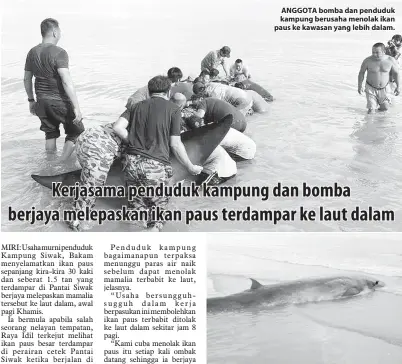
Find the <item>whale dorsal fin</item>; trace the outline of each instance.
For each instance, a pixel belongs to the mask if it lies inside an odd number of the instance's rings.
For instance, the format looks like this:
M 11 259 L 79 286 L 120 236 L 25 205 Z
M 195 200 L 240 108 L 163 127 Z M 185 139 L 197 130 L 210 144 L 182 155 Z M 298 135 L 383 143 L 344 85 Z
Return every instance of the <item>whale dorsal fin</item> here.
M 250 278 L 252 282 L 251 288 L 249 289 L 255 290 L 253 289 L 257 289 L 263 286 L 257 281 L 251 278 Z

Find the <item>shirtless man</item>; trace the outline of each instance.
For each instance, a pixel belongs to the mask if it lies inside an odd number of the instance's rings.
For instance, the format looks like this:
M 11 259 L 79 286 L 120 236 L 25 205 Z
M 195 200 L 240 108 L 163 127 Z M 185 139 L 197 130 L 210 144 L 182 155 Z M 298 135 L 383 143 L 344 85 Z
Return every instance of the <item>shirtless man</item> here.
M 365 72 L 367 71 L 366 85 L 364 90 L 366 94 L 368 113 L 372 113 L 379 105 L 379 111 L 383 111 L 387 110 L 390 102 L 390 77 L 392 74 L 396 84 L 394 92 L 395 95 L 399 95 L 399 68 L 396 62 L 392 57 L 385 55 L 385 46 L 381 43 L 375 43 L 372 48 L 372 56 L 368 57 L 363 61 L 358 77 L 358 90 L 359 94 L 363 94 L 363 83 Z
M 228 79 L 220 77 L 219 74 L 220 74 L 218 69 L 214 68 L 209 74 L 210 78 L 210 82 L 220 83 L 224 84 L 229 85 L 229 83 Z
M 234 64 L 230 67 L 230 75 L 232 79 L 236 82 L 240 82 L 246 79 L 250 79 L 251 75 L 247 68 L 243 63 L 242 59 L 237 59 Z

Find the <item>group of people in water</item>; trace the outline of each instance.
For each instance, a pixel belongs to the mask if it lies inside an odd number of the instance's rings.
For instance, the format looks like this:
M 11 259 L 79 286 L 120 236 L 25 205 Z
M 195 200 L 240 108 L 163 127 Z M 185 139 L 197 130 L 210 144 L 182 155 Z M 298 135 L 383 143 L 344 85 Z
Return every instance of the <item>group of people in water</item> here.
M 56 45 L 62 35 L 56 19 L 48 18 L 41 23 L 42 43 L 32 48 L 26 57 L 24 84 L 28 97 L 30 112 L 41 120 L 41 130 L 45 132 L 46 150 L 51 153 L 56 151 L 56 140 L 60 135 L 60 124 L 65 128 L 66 137 L 63 152 L 57 162 L 64 162 L 74 151 L 82 168 L 80 186 L 90 187 L 104 186 L 110 169 L 116 159 L 122 159 L 126 186 L 143 186 L 169 184 L 173 174 L 170 159 L 170 151 L 190 174 L 196 176 L 196 183 L 220 184 L 237 174 L 236 161 L 232 158 L 253 159 L 257 150 L 254 141 L 243 133 L 247 125 L 246 116 L 256 112 L 266 112 L 268 103 L 273 100 L 269 92 L 253 82 L 247 67 L 240 58 L 229 68 L 226 61 L 232 51 L 228 46 L 209 52 L 201 62 L 201 71 L 198 77 L 183 80 L 183 72 L 177 67 L 171 67 L 165 75 L 154 76 L 146 86 L 140 88 L 128 99 L 125 110 L 116 122 L 85 129 L 82 122 L 82 115 L 68 68 L 69 59 L 66 51 Z M 201 167 L 192 163 L 181 140 L 181 133 L 211 123 L 218 122 L 229 114 L 233 116 L 232 126 L 220 144 Z M 128 208 L 149 210 L 154 207 L 165 208 L 170 200 L 165 196 L 142 197 L 138 196 L 128 202 Z M 95 197 L 83 195 L 73 202 L 75 211 L 95 208 Z M 149 231 L 161 231 L 164 221 L 147 221 L 146 226 Z M 73 231 L 83 230 L 79 220 L 67 222 Z M 221 77 L 218 69 L 221 65 L 226 76 Z M 32 80 L 35 76 L 35 102 Z
M 149 80 L 148 84 L 140 88 L 129 97 L 125 109 L 116 122 L 85 129 L 82 120 L 82 115 L 69 71 L 69 59 L 66 51 L 56 45 L 62 35 L 56 19 L 48 18 L 41 23 L 42 42 L 28 52 L 25 65 L 24 87 L 27 92 L 30 112 L 41 120 L 41 129 L 45 134 L 45 148 L 49 153 L 56 152 L 56 141 L 60 134 L 60 124 L 64 127 L 66 136 L 63 152 L 57 162 L 63 162 L 75 151 L 82 169 L 80 182 L 82 186 L 91 187 L 104 186 L 110 169 L 116 159 L 122 159 L 126 186 L 170 184 L 173 173 L 170 161 L 170 151 L 190 174 L 196 176 L 196 183 L 219 184 L 235 176 L 237 172 L 235 159 L 253 159 L 256 152 L 256 145 L 250 137 L 244 134 L 247 124 L 246 117 L 256 112 L 262 113 L 268 110 L 268 103 L 273 101 L 272 95 L 252 80 L 250 71 L 240 58 L 229 67 L 227 60 L 232 52 L 228 46 L 209 52 L 201 62 L 199 77 L 183 79 L 183 74 L 179 67 L 171 67 L 167 72 L 167 76 L 158 75 Z M 386 110 L 390 102 L 390 89 L 395 95 L 399 94 L 399 62 L 402 37 L 396 34 L 386 47 L 381 43 L 374 44 L 371 56 L 363 60 L 358 79 L 358 91 L 362 94 L 364 75 L 367 70 L 367 77 L 365 89 L 368 111 Z M 230 114 L 234 118 L 230 129 L 220 144 L 212 153 L 202 166 L 192 163 L 181 140 L 181 133 L 211 123 L 218 122 Z M 166 209 L 169 199 L 165 196 L 143 197 L 139 196 L 128 202 L 128 208 L 149 210 L 155 206 Z M 82 195 L 74 203 L 74 210 L 94 209 L 95 197 Z M 149 231 L 161 231 L 164 221 L 148 221 L 146 225 Z M 78 231 L 82 230 L 81 221 L 71 221 L 67 223 L 72 230 Z M 36 101 L 33 90 L 33 76 L 35 80 Z M 221 66 L 224 76 L 219 71 Z
M 362 63 L 358 77 L 358 90 L 359 94 L 366 94 L 368 114 L 377 111 L 387 111 L 391 102 L 392 93 L 397 96 L 400 94 L 399 83 L 399 73 L 402 38 L 400 34 L 395 34 L 389 42 L 387 47 L 382 43 L 377 43 L 372 46 L 372 55 L 366 58 Z M 363 88 L 364 75 L 367 72 L 365 88 Z

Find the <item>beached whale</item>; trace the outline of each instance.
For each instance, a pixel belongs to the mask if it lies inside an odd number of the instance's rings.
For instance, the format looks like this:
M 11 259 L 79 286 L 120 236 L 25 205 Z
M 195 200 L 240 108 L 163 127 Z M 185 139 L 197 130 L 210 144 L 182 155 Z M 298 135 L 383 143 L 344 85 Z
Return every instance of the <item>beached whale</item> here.
M 207 311 L 211 312 L 233 310 L 264 304 L 270 306 L 315 302 L 323 300 L 332 300 L 344 297 L 354 296 L 364 291 L 373 290 L 376 288 L 385 286 L 382 282 L 365 277 L 331 277 L 327 278 L 306 279 L 270 285 L 263 285 L 251 278 L 252 284 L 250 289 L 242 292 L 222 297 L 207 298 Z
M 250 90 L 254 91 L 260 95 L 265 100 L 269 102 L 272 102 L 273 100 L 273 96 L 265 89 L 260 85 L 248 79 L 244 80 L 240 82 L 243 84 L 245 90 Z
M 188 155 L 193 164 L 202 165 L 221 142 L 229 130 L 233 121 L 233 116 L 229 114 L 216 123 L 208 124 L 202 127 L 190 130 L 181 134 L 181 139 L 186 149 Z M 62 182 L 62 186 L 71 186 L 80 181 L 81 169 L 57 175 L 47 176 L 32 174 L 31 176 L 35 181 L 48 188 L 52 188 L 52 182 Z M 109 172 L 108 178 L 106 182 L 107 185 L 124 185 L 124 178 L 121 163 L 118 159 L 112 166 Z M 177 160 L 171 153 L 171 162 L 174 173 L 173 178 L 173 183 L 184 180 L 190 174 Z M 116 202 L 109 198 L 108 205 L 116 205 Z
M 269 107 L 269 105 L 267 101 L 260 95 L 255 91 L 251 90 L 245 90 L 250 96 L 252 98 L 253 102 L 252 108 L 254 112 L 260 113 L 264 113 L 268 111 Z

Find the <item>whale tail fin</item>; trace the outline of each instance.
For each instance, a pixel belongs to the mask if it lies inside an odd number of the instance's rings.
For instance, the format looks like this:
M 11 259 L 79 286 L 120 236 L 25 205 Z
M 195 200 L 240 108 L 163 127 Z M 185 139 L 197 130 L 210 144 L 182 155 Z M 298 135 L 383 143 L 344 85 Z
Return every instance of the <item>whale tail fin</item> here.
M 233 122 L 233 114 L 228 114 L 216 123 L 211 123 L 199 128 L 197 128 L 181 133 L 181 139 L 186 149 L 187 154 L 192 163 L 198 165 L 203 165 L 208 158 L 225 137 L 229 130 Z M 174 172 L 173 178 L 175 182 L 181 181 L 188 176 L 188 170 L 172 155 L 171 161 Z
M 252 283 L 250 289 L 253 290 L 257 289 L 263 286 L 261 285 L 263 284 L 261 284 L 257 281 L 251 278 L 250 279 Z
M 207 159 L 224 138 L 229 130 L 233 122 L 233 114 L 228 114 L 218 122 L 205 125 L 205 126 L 188 131 L 181 134 L 181 139 L 186 149 L 188 156 L 194 165 L 203 165 Z M 71 186 L 80 181 L 81 169 L 76 170 L 53 176 L 44 176 L 33 174 L 31 176 L 35 181 L 51 190 L 53 182 L 61 182 L 63 186 Z M 112 185 L 125 185 L 121 162 L 118 158 L 113 164 L 108 174 L 107 184 Z M 188 170 L 172 155 L 171 161 L 174 172 L 173 177 L 173 183 L 181 181 L 189 175 Z
M 71 186 L 80 181 L 81 170 L 77 170 L 69 172 L 53 176 L 43 176 L 32 174 L 31 177 L 37 182 L 46 187 L 50 189 L 52 188 L 52 183 L 54 183 L 61 182 L 63 186 Z

